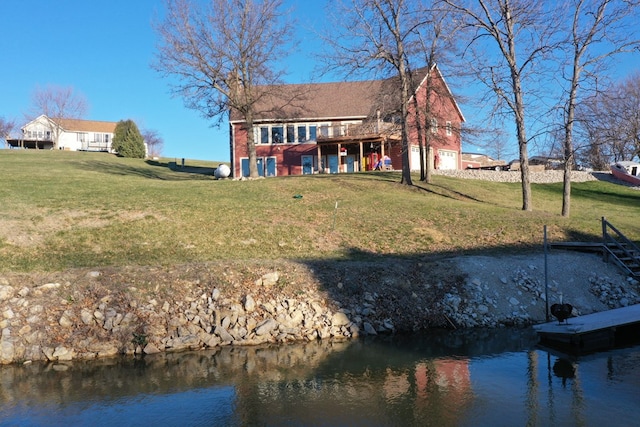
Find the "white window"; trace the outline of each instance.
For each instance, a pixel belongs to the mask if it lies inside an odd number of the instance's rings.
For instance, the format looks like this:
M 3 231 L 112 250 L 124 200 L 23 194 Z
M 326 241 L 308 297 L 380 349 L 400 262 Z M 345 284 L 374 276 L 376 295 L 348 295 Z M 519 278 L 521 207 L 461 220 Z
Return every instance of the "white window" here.
M 302 143 L 316 140 L 317 134 L 320 130 L 316 124 L 299 123 L 283 124 L 276 123 L 271 125 L 262 125 L 254 127 L 254 141 L 258 144 Z M 330 135 L 332 130 L 330 125 L 324 125 L 325 136 Z
M 296 142 L 295 135 L 295 125 L 287 125 L 286 128 L 286 142 L 288 143 L 292 143 Z
M 256 140 L 261 144 L 268 144 L 269 142 L 269 127 L 267 126 L 261 126 L 259 129 L 259 138 Z
M 451 136 L 452 134 L 452 125 L 450 121 L 447 121 L 446 124 L 446 134 L 447 136 Z
M 436 118 L 431 118 L 430 124 L 431 132 L 434 134 L 436 134 L 438 130 L 438 123 Z

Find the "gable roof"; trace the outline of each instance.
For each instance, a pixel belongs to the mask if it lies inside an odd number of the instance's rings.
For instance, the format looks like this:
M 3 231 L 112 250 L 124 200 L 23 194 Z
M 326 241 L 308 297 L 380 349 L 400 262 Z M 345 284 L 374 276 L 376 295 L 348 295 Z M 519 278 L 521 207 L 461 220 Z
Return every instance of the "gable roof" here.
M 448 97 L 451 101 L 456 111 L 459 115 L 462 122 L 466 122 L 466 120 L 450 88 L 439 69 L 438 64 L 434 64 L 431 69 L 433 71 L 437 73 L 437 77 L 439 78 L 447 92 Z M 428 77 L 429 73 L 424 72 L 421 79 L 416 87 L 420 88 L 424 84 Z M 416 78 L 420 78 L 420 73 L 415 73 L 417 74 Z

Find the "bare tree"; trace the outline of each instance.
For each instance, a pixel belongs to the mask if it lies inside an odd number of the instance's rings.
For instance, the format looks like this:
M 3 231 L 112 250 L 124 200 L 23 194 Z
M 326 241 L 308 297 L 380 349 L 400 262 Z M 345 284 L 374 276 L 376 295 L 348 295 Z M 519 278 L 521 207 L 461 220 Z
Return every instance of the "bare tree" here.
M 640 73 L 635 73 L 623 81 L 600 90 L 594 95 L 580 102 L 577 109 L 576 118 L 577 129 L 583 134 L 583 138 L 587 141 L 585 150 L 575 149 L 578 155 L 595 169 L 600 170 L 607 168 L 610 163 L 622 160 L 631 160 L 640 158 Z
M 7 145 L 8 146 L 7 140 L 10 136 L 16 126 L 14 121 L 5 119 L 4 117 L 0 117 L 0 140 L 4 140 L 6 146 Z
M 49 85 L 42 88 L 37 87 L 32 94 L 31 109 L 30 116 L 33 118 L 43 114 L 47 117 L 51 131 L 53 148 L 57 150 L 59 143 L 59 138 L 63 130 L 61 123 L 61 119 L 80 119 L 85 115 L 88 109 L 88 104 L 86 98 L 80 93 L 74 90 L 71 86 L 65 87 L 53 85 Z
M 491 129 L 476 129 L 473 136 L 475 137 L 474 145 L 486 149 L 491 156 L 496 160 L 503 160 L 508 162 L 507 156 L 512 156 L 513 152 L 507 148 L 509 146 L 507 134 L 502 128 L 493 128 Z
M 533 95 L 534 85 L 528 85 L 531 74 L 540 72 L 541 58 L 548 52 L 552 50 L 551 41 L 557 21 L 547 8 L 547 3 L 528 0 L 471 0 L 467 1 L 443 0 L 456 11 L 464 27 L 471 31 L 471 36 L 467 39 L 469 60 L 466 65 L 472 72 L 474 77 L 487 87 L 495 97 L 496 103 L 494 114 L 506 114 L 514 119 L 519 153 L 523 203 L 522 209 L 527 211 L 532 210 L 527 144 L 531 141 L 527 135 L 526 95 Z
M 457 23 L 451 17 L 448 8 L 440 7 L 436 8 L 423 8 L 422 12 L 426 18 L 415 30 L 417 34 L 417 46 L 429 71 L 423 82 L 417 82 L 413 79 L 411 80 L 414 85 L 411 92 L 415 94 L 417 89 L 416 84 L 422 83 L 425 93 L 426 102 L 421 105 L 418 101 L 418 96 L 412 96 L 420 156 L 420 181 L 431 182 L 431 172 L 434 166 L 428 160 L 433 140 L 438 137 L 436 132 L 430 132 L 432 120 L 436 118 L 436 122 L 443 122 L 442 118 L 438 116 L 436 109 L 432 108 L 433 97 L 446 98 L 450 96 L 442 82 L 436 79 L 433 72 L 435 66 L 448 62 L 448 56 L 454 56 L 457 48 L 455 41 L 457 30 Z M 462 129 L 452 129 L 451 131 L 460 133 Z
M 392 73 L 397 79 L 399 90 L 398 105 L 401 127 L 402 161 L 402 183 L 412 185 L 409 161 L 409 140 L 408 105 L 414 86 L 411 79 L 412 59 L 416 54 L 419 40 L 417 28 L 424 24 L 426 16 L 421 1 L 395 0 L 352 0 L 339 7 L 334 29 L 328 42 L 335 50 L 335 54 L 328 57 L 332 62 L 330 66 L 339 68 L 351 73 L 378 71 L 384 73 Z
M 187 107 L 200 111 L 205 118 L 212 119 L 217 118 L 218 126 L 230 110 L 234 110 L 242 116 L 246 124 L 250 177 L 258 177 L 253 125 L 260 100 L 273 95 L 268 89 L 279 83 L 283 72 L 276 66 L 286 55 L 285 49 L 290 39 L 293 28 L 284 11 L 281 0 L 212 0 L 204 3 L 185 0 L 166 0 L 166 15 L 163 22 L 155 26 L 160 42 L 153 67 L 164 75 L 177 78 L 172 85 L 174 93 L 182 97 Z
M 147 145 L 148 152 L 148 156 L 152 157 L 156 157 L 161 155 L 164 143 L 163 139 L 157 131 L 152 129 L 145 129 L 141 132 L 145 144 Z
M 635 23 L 628 22 L 628 17 L 635 17 L 638 10 L 637 2 L 633 1 L 620 2 L 609 0 L 572 0 L 569 7 L 571 27 L 568 33 L 567 43 L 572 49 L 562 49 L 568 53 L 568 71 L 567 75 L 568 87 L 563 109 L 564 127 L 563 149 L 564 167 L 562 216 L 568 217 L 570 213 L 571 185 L 571 171 L 575 165 L 574 136 L 574 125 L 577 105 L 580 98 L 579 92 L 596 92 L 598 79 L 606 68 L 607 60 L 613 56 L 630 50 L 639 45 L 639 41 L 631 37 Z
M 615 129 L 610 129 L 609 134 L 613 140 L 613 134 L 617 131 L 618 140 L 614 142 L 615 151 L 619 158 L 613 160 L 640 160 L 640 73 L 637 72 L 615 87 L 614 93 L 615 97 L 611 98 L 617 102 L 611 108 L 612 113 L 617 115 L 619 126 Z

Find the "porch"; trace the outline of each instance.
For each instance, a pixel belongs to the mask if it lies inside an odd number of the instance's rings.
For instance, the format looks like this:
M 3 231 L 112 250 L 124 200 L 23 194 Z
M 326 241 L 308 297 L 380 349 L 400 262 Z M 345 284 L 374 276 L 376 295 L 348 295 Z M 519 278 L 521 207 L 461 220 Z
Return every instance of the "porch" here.
M 44 139 L 7 139 L 6 141 L 10 148 L 36 149 L 42 149 L 49 150 L 53 149 L 53 141 L 49 138 Z
M 349 173 L 376 170 L 394 170 L 394 165 L 399 165 L 401 161 L 400 150 L 394 148 L 398 139 L 378 134 L 360 135 L 346 135 L 329 137 L 323 136 L 317 136 L 317 159 L 319 159 L 318 169 L 319 173 Z

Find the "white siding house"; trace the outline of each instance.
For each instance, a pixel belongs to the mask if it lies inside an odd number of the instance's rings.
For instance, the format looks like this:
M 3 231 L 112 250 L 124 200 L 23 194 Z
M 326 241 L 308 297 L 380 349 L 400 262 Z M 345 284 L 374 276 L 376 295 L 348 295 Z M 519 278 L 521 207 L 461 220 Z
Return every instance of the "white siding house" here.
M 57 149 L 75 151 L 101 151 L 112 152 L 111 146 L 117 122 L 96 121 L 73 119 L 52 119 L 42 114 L 21 128 L 22 132 L 21 138 L 8 140 L 9 145 L 13 147 L 47 149 L 52 149 L 57 145 Z

